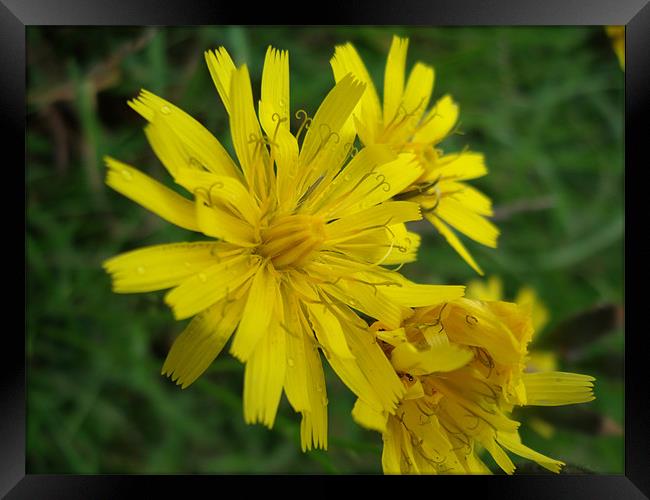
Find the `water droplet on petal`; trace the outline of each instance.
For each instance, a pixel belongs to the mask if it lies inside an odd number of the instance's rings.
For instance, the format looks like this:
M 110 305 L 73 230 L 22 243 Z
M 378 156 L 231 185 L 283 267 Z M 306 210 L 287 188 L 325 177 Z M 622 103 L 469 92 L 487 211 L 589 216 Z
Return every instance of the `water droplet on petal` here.
M 198 279 L 202 282 L 204 283 L 207 282 L 207 276 L 203 273 L 199 273 L 198 275 Z
M 125 169 L 121 171 L 121 174 L 124 179 L 128 181 L 132 180 L 132 174 L 127 170 Z
M 327 397 L 323 396 L 321 399 L 321 404 L 322 402 L 323 406 L 326 406 L 328 404 L 328 400 Z
M 295 366 L 295 362 L 292 358 L 288 358 L 287 362 L 289 367 L 293 367 Z
M 141 275 L 145 274 L 145 268 L 143 266 L 139 266 L 136 271 L 137 271 L 137 273 Z
M 323 390 L 321 386 L 317 386 L 317 392 L 322 393 Z
M 160 110 L 163 114 L 169 115 L 171 113 L 171 109 L 167 105 L 163 105 Z

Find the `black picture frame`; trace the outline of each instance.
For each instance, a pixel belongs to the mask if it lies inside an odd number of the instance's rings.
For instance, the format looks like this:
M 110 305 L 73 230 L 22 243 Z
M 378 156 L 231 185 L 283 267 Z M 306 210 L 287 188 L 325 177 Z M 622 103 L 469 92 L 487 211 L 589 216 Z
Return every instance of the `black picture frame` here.
M 25 28 L 36 25 L 185 25 L 275 23 L 371 25 L 417 24 L 422 26 L 469 25 L 626 25 L 625 161 L 629 171 L 648 169 L 641 150 L 647 139 L 645 113 L 650 95 L 650 7 L 647 0 L 444 0 L 387 2 L 382 4 L 354 1 L 304 5 L 303 13 L 319 13 L 313 16 L 290 20 L 278 5 L 270 13 L 248 5 L 209 1 L 168 0 L 163 3 L 152 0 L 131 1 L 111 0 L 96 1 L 72 0 L 0 0 L 0 102 L 5 130 L 2 136 L 4 153 L 14 150 L 17 163 L 4 163 L 7 170 L 19 164 L 25 153 Z M 645 330 L 640 327 L 641 299 L 645 294 L 627 293 L 627 307 L 633 326 L 626 338 L 625 381 L 625 475 L 579 475 L 491 477 L 456 477 L 418 478 L 418 486 L 431 489 L 433 495 L 441 485 L 459 495 L 471 488 L 482 495 L 498 494 L 516 498 L 590 499 L 595 498 L 648 498 L 650 494 L 650 386 L 645 364 Z M 84 476 L 26 475 L 25 466 L 26 373 L 24 340 L 16 329 L 5 329 L 2 347 L 3 375 L 0 389 L 0 494 L 11 498 L 114 498 L 140 489 L 148 495 L 187 495 L 199 493 L 202 488 L 224 487 L 224 477 L 200 476 Z M 643 222 L 643 207 L 635 206 L 641 198 L 642 182 L 626 182 L 626 261 L 633 263 L 646 251 L 639 240 Z M 355 478 L 307 478 L 291 477 L 291 489 L 313 487 L 317 481 L 338 489 L 341 481 L 349 482 Z M 12 215 L 18 202 L 19 190 L 11 187 L 5 190 L 6 214 Z M 628 291 L 641 282 L 641 275 L 634 264 L 627 264 Z M 400 487 L 407 478 L 381 477 L 379 485 Z M 255 478 L 278 487 L 281 476 Z M 29 270 L 25 268 L 24 280 L 29 280 Z

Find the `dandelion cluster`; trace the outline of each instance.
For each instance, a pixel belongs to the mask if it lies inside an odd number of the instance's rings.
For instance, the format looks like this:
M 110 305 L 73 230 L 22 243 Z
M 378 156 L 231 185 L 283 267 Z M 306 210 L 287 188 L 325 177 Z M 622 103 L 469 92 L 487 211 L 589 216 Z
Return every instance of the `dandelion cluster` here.
M 434 69 L 418 62 L 404 84 L 407 40 L 394 37 L 386 64 L 383 107 L 361 58 L 351 44 L 337 46 L 331 62 L 335 83 L 312 117 L 304 110 L 290 111 L 289 53 L 269 47 L 264 61 L 259 102 L 255 103 L 247 65 L 236 66 L 224 47 L 205 53 L 208 70 L 227 113 L 235 156 L 231 155 L 206 128 L 170 102 L 145 90 L 128 104 L 148 122 L 144 131 L 152 148 L 185 197 L 116 158 L 107 158 L 107 185 L 178 227 L 201 234 L 201 241 L 150 246 L 114 256 L 103 263 L 118 294 L 169 290 L 163 298 L 177 320 L 192 319 L 171 347 L 161 372 L 184 388 L 195 382 L 230 341 L 230 353 L 245 364 L 243 408 L 246 422 L 273 426 L 282 393 L 301 416 L 301 449 L 328 448 L 327 397 L 322 357 L 358 399 L 351 416 L 363 426 L 382 432 L 384 472 L 475 473 L 490 472 L 477 455 L 484 447 L 507 473 L 515 470 L 504 449 L 531 459 L 557 472 L 561 464 L 521 445 L 516 422 L 508 417 L 514 405 L 579 403 L 592 399 L 591 377 L 560 373 L 523 373 L 528 344 L 533 332 L 529 310 L 504 302 L 479 302 L 463 298 L 464 286 L 413 283 L 400 274 L 399 267 L 416 259 L 421 238 L 404 224 L 425 217 L 474 270 L 483 273 L 451 228 L 486 246 L 495 247 L 499 230 L 487 219 L 492 213 L 490 199 L 465 182 L 487 173 L 482 154 L 467 150 L 446 155 L 437 145 L 457 127 L 458 106 L 446 95 L 427 111 L 433 89 Z

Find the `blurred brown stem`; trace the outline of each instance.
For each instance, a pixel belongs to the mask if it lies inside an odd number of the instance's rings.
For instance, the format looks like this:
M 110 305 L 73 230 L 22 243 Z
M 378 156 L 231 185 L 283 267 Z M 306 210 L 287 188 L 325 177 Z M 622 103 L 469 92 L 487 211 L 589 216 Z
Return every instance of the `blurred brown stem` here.
M 66 126 L 60 113 L 54 105 L 48 105 L 42 109 L 41 113 L 46 124 L 51 134 L 54 145 L 54 163 L 58 174 L 64 174 L 67 168 L 69 160 L 68 135 Z
M 509 204 L 494 208 L 494 214 L 492 218 L 495 221 L 499 221 L 506 220 L 519 213 L 547 210 L 552 208 L 556 205 L 555 197 L 551 195 L 547 196 L 530 199 L 519 200 Z
M 86 79 L 90 84 L 94 94 L 114 86 L 119 80 L 121 75 L 120 64 L 125 57 L 144 48 L 154 36 L 156 28 L 149 28 L 139 37 L 121 45 L 105 60 L 92 67 L 88 72 Z M 29 105 L 47 106 L 60 101 L 73 101 L 75 97 L 75 82 L 67 81 L 56 85 L 48 85 L 28 92 L 27 101 Z

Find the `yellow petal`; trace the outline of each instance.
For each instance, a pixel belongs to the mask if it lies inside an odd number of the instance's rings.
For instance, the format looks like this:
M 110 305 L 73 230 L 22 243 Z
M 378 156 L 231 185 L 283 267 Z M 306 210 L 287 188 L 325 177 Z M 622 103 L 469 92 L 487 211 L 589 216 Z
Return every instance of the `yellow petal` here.
M 380 409 L 386 406 L 372 384 L 362 370 L 358 362 L 353 356 L 347 343 L 348 339 L 352 341 L 349 335 L 343 335 L 338 317 L 335 324 L 329 316 L 334 314 L 330 312 L 323 314 L 322 305 L 305 304 L 309 310 L 310 319 L 319 343 L 325 354 L 331 367 L 345 385 L 356 395 L 374 408 Z M 388 411 L 394 404 L 393 397 L 389 395 Z M 355 315 L 351 314 L 346 319 L 346 328 L 349 319 L 353 319 Z M 342 315 L 342 311 L 337 311 Z
M 615 52 L 619 62 L 620 67 L 624 72 L 625 68 L 625 26 L 606 26 L 605 28 L 607 33 L 611 40 L 612 46 Z
M 397 329 L 391 330 L 381 330 L 376 332 L 377 337 L 383 341 L 393 346 L 396 346 L 403 342 L 407 342 L 406 334 L 405 333 L 405 329 L 402 327 Z
M 352 122 L 353 122 L 355 131 L 358 136 L 364 147 L 378 144 L 375 141 L 375 136 L 379 133 L 376 129 L 381 125 L 380 123 L 376 125 L 373 123 L 365 124 L 357 115 L 360 105 L 363 101 L 363 98 L 358 105 L 355 111 L 352 116 Z
M 460 240 L 448 226 L 439 218 L 434 214 L 430 213 L 426 213 L 425 216 L 434 226 L 438 231 L 446 240 L 449 244 L 463 259 L 468 264 L 480 275 L 484 274 L 482 270 Z
M 260 126 L 254 108 L 250 78 L 247 66 L 243 65 L 232 74 L 230 94 L 231 103 L 230 124 L 233 145 L 238 157 L 248 184 L 259 194 L 263 193 L 263 189 L 269 186 L 271 180 L 266 169 L 268 163 L 268 151 L 264 143 Z
M 396 201 L 394 202 L 386 202 L 342 217 L 326 226 L 326 232 L 329 243 L 333 243 L 356 237 L 360 232 L 370 229 L 375 229 L 379 227 L 386 227 L 409 221 L 419 220 L 422 218 L 419 206 L 417 203 L 403 201 Z
M 493 276 L 488 279 L 488 288 L 489 298 L 483 298 L 478 300 L 491 301 L 499 301 L 503 299 L 503 285 L 501 280 L 497 276 Z
M 383 442 L 382 461 L 382 469 L 385 474 L 401 474 L 401 458 L 402 454 L 401 445 L 401 425 L 396 418 L 392 416 L 388 418 L 387 429 L 382 435 Z
M 106 260 L 102 266 L 111 274 L 113 281 L 113 291 L 117 293 L 124 293 L 145 292 L 166 289 L 180 284 L 187 278 L 198 273 L 218 261 L 219 244 L 212 242 L 195 242 L 193 243 L 183 243 L 156 245 L 124 253 Z
M 193 231 L 200 231 L 195 216 L 193 203 L 134 168 L 126 164 L 109 157 L 104 158 L 108 169 L 106 180 L 107 185 L 132 200 L 158 215 L 164 219 L 180 227 Z
M 204 234 L 244 247 L 251 247 L 255 246 L 259 243 L 259 239 L 252 226 L 237 216 L 231 211 L 218 204 L 214 200 L 210 201 L 207 192 L 200 191 L 196 191 L 195 205 L 197 222 L 200 229 Z
M 358 80 L 366 84 L 366 89 L 355 110 L 355 115 L 364 126 L 362 131 L 357 126 L 357 131 L 364 145 L 373 144 L 381 121 L 381 109 L 379 99 L 374 85 L 363 62 L 353 45 L 349 43 L 348 44 L 336 46 L 334 55 L 330 62 L 336 82 L 341 81 L 348 73 L 352 73 Z
M 472 474 L 491 475 L 492 472 L 485 464 L 476 454 L 473 453 L 463 457 L 465 460 L 467 468 L 467 472 Z
M 301 335 L 304 346 L 305 379 L 304 384 L 307 400 L 306 405 L 308 409 L 302 411 L 301 430 L 301 446 L 303 451 L 318 448 L 327 449 L 327 408 L 328 402 L 326 394 L 324 375 L 318 349 L 309 323 L 304 312 L 297 302 L 293 301 L 293 305 L 290 309 L 296 311 L 295 321 L 301 325 L 303 334 Z
M 330 212 L 330 216 L 338 217 L 371 207 L 388 200 L 402 191 L 420 177 L 423 170 L 414 154 L 405 153 L 399 155 L 396 159 L 374 167 L 371 173 L 365 174 L 362 179 L 357 185 L 350 183 L 352 189 L 346 196 L 344 202 L 337 206 L 335 210 Z
M 522 379 L 525 386 L 528 405 L 539 406 L 556 406 L 589 402 L 595 399 L 593 392 L 593 384 L 594 378 L 590 376 L 580 374 L 559 372 L 538 372 L 536 373 L 523 373 Z
M 546 439 L 550 439 L 554 436 L 556 432 L 556 428 L 551 424 L 545 420 L 541 418 L 537 417 L 532 417 L 527 420 L 528 426 L 538 434 Z
M 237 70 L 230 56 L 224 47 L 220 47 L 214 51 L 206 51 L 204 55 L 209 69 L 210 74 L 228 114 L 231 114 L 230 95 L 232 73 Z
M 380 432 L 385 432 L 388 415 L 382 412 L 377 411 L 362 400 L 361 399 L 357 399 L 352 411 L 352 417 L 358 424 L 366 428 Z
M 404 306 L 411 307 L 420 307 L 434 305 L 455 300 L 463 296 L 465 286 L 445 285 L 429 285 L 415 284 L 404 280 L 401 286 L 392 286 L 382 287 L 382 292 L 391 299 Z
M 336 374 L 340 379 L 358 398 L 363 399 L 365 403 L 379 411 L 383 406 L 374 388 L 373 384 L 366 378 L 355 360 L 334 355 L 331 355 L 327 358 L 330 365 Z M 391 411 L 387 407 L 386 411 Z
M 385 68 L 384 81 L 384 100 L 383 115 L 384 123 L 389 123 L 394 117 L 402 101 L 404 86 L 404 81 L 406 58 L 409 43 L 408 39 L 395 36 L 393 37 Z
M 405 392 L 403 384 L 391 366 L 386 356 L 373 337 L 367 330 L 363 331 L 351 331 L 347 337 L 359 368 L 369 382 L 373 389 L 376 397 L 370 398 L 368 394 L 361 397 L 365 404 L 369 405 L 377 411 L 381 410 L 384 414 L 394 412 L 396 406 L 403 397 Z
M 531 449 L 521 443 L 518 433 L 509 433 L 501 431 L 497 431 L 497 442 L 513 453 L 536 462 L 543 467 L 553 472 L 558 473 L 564 464 L 563 462 L 550 458 Z
M 541 351 L 536 349 L 529 352 L 526 363 L 526 369 L 532 372 L 537 372 L 556 371 L 558 367 L 558 355 L 553 351 Z
M 437 101 L 435 105 L 423 119 L 417 131 L 414 135 L 412 141 L 418 143 L 432 144 L 434 145 L 443 140 L 452 130 L 458 120 L 459 108 L 449 95 L 446 95 Z
M 323 100 L 312 121 L 301 148 L 299 159 L 301 165 L 311 165 L 317 162 L 317 156 L 335 144 L 340 143 L 339 132 L 347 121 L 366 88 L 364 84 L 349 75 L 339 81 Z M 322 174 L 322 170 L 316 170 L 307 177 L 305 187 L 307 187 Z M 323 165 L 324 169 L 330 165 Z
M 138 97 L 128 102 L 132 108 L 150 122 L 151 128 L 149 135 L 156 153 L 161 153 L 161 160 L 173 175 L 175 169 L 182 166 L 186 167 L 199 166 L 219 175 L 238 176 L 238 170 L 227 152 L 215 137 L 196 120 L 176 106 L 148 91 L 142 90 Z M 166 148 L 174 151 L 173 156 L 165 155 L 165 148 L 160 147 L 161 142 L 166 143 Z M 174 167 L 171 161 L 178 160 L 179 155 L 183 157 L 184 162 Z
M 327 415 L 327 409 L 328 401 L 326 395 L 325 380 L 321 361 L 316 347 L 305 342 L 305 354 L 307 370 L 306 369 L 307 377 L 305 382 L 308 393 L 310 411 L 302 411 L 301 430 L 301 446 L 303 451 L 309 450 L 313 448 L 327 449 L 328 420 Z
M 392 141 L 406 141 L 415 130 L 422 116 L 427 108 L 433 90 L 434 78 L 434 71 L 432 67 L 420 63 L 416 63 L 409 76 L 404 93 L 402 103 L 403 113 L 396 116 L 398 122 L 404 120 L 402 125 L 392 134 Z
M 518 292 L 515 302 L 520 305 L 525 305 L 529 307 L 531 311 L 532 321 L 534 330 L 538 332 L 544 328 L 548 322 L 549 316 L 549 312 L 537 295 L 534 289 L 527 287 L 522 287 Z
M 481 442 L 501 469 L 509 475 L 513 474 L 516 468 L 514 464 L 505 451 L 493 439 L 489 439 Z
M 365 232 L 336 245 L 337 250 L 343 251 L 356 259 L 377 265 L 388 265 L 414 262 L 417 258 L 417 252 L 420 245 L 421 238 L 419 234 L 407 230 L 403 223 Z
M 163 122 L 158 121 L 155 125 L 149 123 L 145 128 L 145 134 L 155 154 L 169 173 L 174 177 L 179 167 L 195 169 L 201 169 L 199 162 L 191 161 L 191 157 L 171 129 Z
M 230 177 L 216 175 L 212 173 L 194 169 L 182 168 L 177 171 L 175 181 L 192 193 L 199 191 L 211 206 L 215 200 L 225 204 L 228 208 L 237 213 L 251 225 L 259 225 L 260 215 L 260 208 L 243 184 L 237 179 Z
M 264 328 L 263 334 L 246 364 L 244 383 L 244 418 L 247 423 L 260 422 L 272 429 L 275 420 L 285 378 L 286 366 L 286 335 L 277 322 L 272 322 L 269 329 Z
M 195 381 L 209 366 L 221 351 L 233 332 L 240 317 L 244 301 L 238 300 L 233 302 L 223 301 L 209 308 L 201 314 L 196 316 L 174 342 L 162 368 L 162 374 L 168 376 L 184 389 Z
M 377 343 L 373 334 L 369 332 L 366 323 L 362 320 L 352 311 L 348 309 L 345 313 L 344 322 L 346 324 L 345 335 L 351 350 L 362 373 L 370 381 L 381 407 L 374 407 L 376 411 L 393 412 L 396 406 L 403 396 L 405 391 L 402 383 L 396 374 L 382 349 Z M 363 401 L 367 404 L 370 400 L 366 399 Z
M 339 320 L 328 307 L 324 304 L 307 304 L 307 308 L 309 312 L 309 318 L 311 323 L 320 343 L 333 355 L 343 358 L 350 359 L 354 358 L 349 348 L 346 340 Z
M 473 212 L 483 216 L 493 216 L 492 203 L 490 198 L 468 184 L 461 182 L 446 181 L 441 183 L 440 188 L 442 197 L 451 196 L 462 205 Z
M 400 430 L 402 434 L 402 454 L 406 463 L 406 471 L 410 474 L 418 474 L 422 473 L 419 467 L 419 460 L 417 460 L 413 444 L 412 436 L 409 431 L 402 425 Z
M 277 296 L 276 291 L 277 284 L 276 279 L 267 265 L 261 265 L 258 270 L 252 282 L 248 297 L 237 332 L 229 352 L 242 361 L 246 361 L 252 353 L 261 337 L 266 334 L 271 321 Z
M 242 255 L 226 259 L 185 280 L 182 284 L 170 291 L 165 297 L 165 301 L 172 309 L 176 319 L 183 319 L 195 315 L 223 299 L 246 283 L 255 272 L 257 268 L 250 262 L 250 256 Z
M 442 392 L 445 396 L 445 413 L 454 422 L 453 426 L 459 428 L 466 434 L 475 436 L 485 446 L 488 437 L 492 439 L 494 430 L 502 430 L 510 432 L 516 431 L 521 424 L 507 417 L 498 407 L 496 402 L 489 401 L 485 398 L 477 399 L 476 394 L 486 394 L 486 384 L 474 375 L 474 369 L 471 365 L 455 371 L 452 376 L 430 378 L 429 381 L 434 388 Z
M 419 399 L 425 397 L 424 389 L 420 380 L 416 378 L 411 386 L 409 386 L 406 392 L 403 397 L 403 400 Z
M 484 301 L 498 301 L 503 299 L 503 284 L 499 277 L 495 276 L 491 276 L 486 283 L 476 280 L 470 282 L 467 286 L 465 296 L 470 299 Z
M 462 298 L 457 300 L 446 308 L 448 314 L 443 323 L 450 341 L 460 344 L 482 347 L 498 362 L 504 364 L 516 364 L 522 361 L 525 346 L 521 345 L 509 325 L 504 322 L 490 309 L 493 304 L 507 304 L 490 302 L 486 304 Z
M 453 198 L 446 197 L 441 199 L 438 207 L 436 211 L 437 216 L 456 229 L 472 239 L 484 245 L 496 249 L 499 232 L 498 228 L 484 217 L 474 212 Z
M 427 172 L 421 181 L 433 181 L 440 178 L 459 181 L 477 178 L 487 174 L 487 169 L 485 163 L 484 154 L 470 151 L 465 151 L 461 153 L 445 155 L 437 159 L 436 163 L 430 164 L 427 168 Z
M 378 166 L 395 160 L 397 157 L 387 145 L 374 145 L 363 148 L 352 158 L 342 171 L 332 180 L 324 185 L 325 189 L 310 196 L 303 204 L 313 212 L 324 211 L 329 214 L 342 206 L 347 207 L 362 200 L 369 189 L 366 185 L 361 192 L 357 192 L 363 182 L 373 175 L 377 175 L 375 170 Z M 371 185 L 379 187 L 379 183 L 375 182 Z M 350 201 L 351 194 L 356 198 Z
M 525 306 L 521 306 L 511 302 L 498 301 L 494 302 L 488 302 L 484 305 L 492 313 L 503 323 L 509 328 L 519 345 L 524 349 L 532 339 L 533 329 L 529 309 Z
M 311 349 L 313 344 L 308 341 L 308 337 L 312 333 L 304 330 L 302 325 L 298 318 L 298 306 L 295 296 L 289 291 L 284 299 L 285 308 L 287 369 L 284 384 L 285 391 L 287 398 L 295 412 L 311 411 L 308 383 L 310 367 L 307 363 L 307 355 L 306 350 Z
M 300 201 L 298 211 L 302 213 L 312 213 L 316 211 L 313 207 L 319 201 L 324 202 L 329 201 L 332 181 L 339 175 L 352 150 L 356 135 L 352 119 L 348 118 L 337 132 L 329 132 L 329 125 L 320 123 L 320 131 L 319 145 L 315 158 L 307 165 L 297 164 L 294 171 L 300 173 L 297 192 L 299 197 L 294 193 L 294 198 L 298 197 Z
M 353 279 L 343 279 L 335 286 L 323 286 L 323 289 L 331 293 L 333 296 L 354 308 L 380 321 L 390 328 L 399 328 L 402 318 L 402 311 L 399 306 L 390 300 L 382 291 L 385 287 L 374 286 L 361 282 L 356 281 L 351 277 Z
M 283 118 L 289 118 L 290 114 L 289 107 L 290 90 L 289 73 L 289 65 L 288 52 L 275 49 L 269 46 L 266 53 L 263 70 L 261 93 L 261 100 L 266 103 L 271 110 Z M 277 122 L 270 122 L 266 123 L 262 122 L 269 137 L 272 137 Z M 289 128 L 289 122 L 282 122 L 282 127 Z
M 455 370 L 464 366 L 473 358 L 473 352 L 454 344 L 441 345 L 420 351 L 412 343 L 401 343 L 394 348 L 391 354 L 391 365 L 399 372 L 407 373 L 418 376 L 436 372 L 447 372 Z
M 282 200 L 289 196 L 287 183 L 294 181 L 296 176 L 296 162 L 298 155 L 298 144 L 289 127 L 291 118 L 290 109 L 289 62 L 287 51 L 279 51 L 269 46 L 266 54 L 262 78 L 261 98 L 259 108 L 260 121 L 270 141 L 277 165 L 278 197 Z

